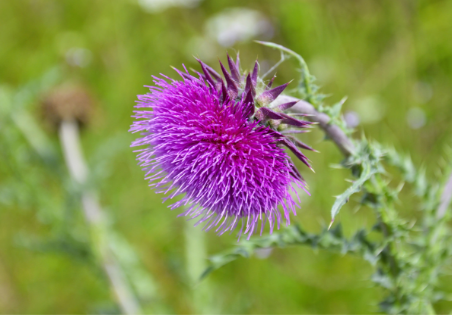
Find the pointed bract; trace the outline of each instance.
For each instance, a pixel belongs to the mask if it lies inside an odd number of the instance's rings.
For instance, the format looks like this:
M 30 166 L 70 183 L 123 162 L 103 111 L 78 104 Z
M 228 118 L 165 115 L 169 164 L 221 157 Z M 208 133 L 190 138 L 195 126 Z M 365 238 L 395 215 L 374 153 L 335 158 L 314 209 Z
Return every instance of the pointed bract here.
M 295 165 L 292 165 L 291 170 L 293 171 L 291 172 L 292 176 L 293 176 L 299 180 L 304 182 L 304 179 L 297 168 L 296 169 Z
M 259 64 L 257 60 L 256 60 L 251 76 L 251 80 L 255 88 L 257 86 L 257 82 L 259 69 Z
M 293 101 L 295 102 L 290 102 L 279 105 L 278 108 L 282 111 L 286 110 L 290 108 L 297 103 L 299 102 L 297 101 Z
M 245 110 L 244 111 L 244 116 L 248 118 L 249 117 L 253 115 L 255 111 L 254 100 L 253 96 L 251 91 L 248 91 L 243 101 Z
M 237 66 L 229 55 L 228 53 L 227 55 L 228 65 L 230 70 L 232 79 L 239 83 L 240 81 L 240 77 L 239 70 Z
M 226 81 L 228 93 L 231 99 L 235 99 L 237 97 L 238 93 L 238 87 L 237 85 L 231 77 L 230 75 L 220 60 L 220 65 Z
M 269 90 L 271 88 L 276 77 L 276 75 L 272 77 L 272 78 L 268 83 L 265 90 Z
M 283 117 L 282 123 L 301 128 L 306 127 L 313 124 L 312 122 L 300 120 L 294 118 L 284 113 L 280 113 Z
M 277 113 L 268 108 L 264 107 L 261 107 L 256 113 L 256 117 L 260 120 L 264 121 L 270 119 L 283 119 L 284 117 L 279 113 Z
M 296 138 L 292 136 L 287 136 L 287 138 L 293 142 L 296 146 L 302 149 L 311 150 L 309 151 L 317 152 L 319 152 L 302 142 Z
M 204 66 L 208 71 L 214 78 L 215 80 L 219 82 L 223 80 L 222 79 L 220 75 L 212 68 L 206 64 L 204 62 Z
M 197 59 L 196 59 L 200 64 L 206 80 L 209 84 L 211 84 L 214 89 L 216 86 L 216 82 L 214 81 L 206 67 L 206 66 L 201 60 Z
M 223 104 L 229 102 L 230 99 L 227 93 L 227 89 L 223 82 L 221 82 L 221 86 L 219 94 L 221 100 L 221 104 Z
M 256 93 L 255 90 L 253 83 L 252 85 L 252 80 L 249 74 L 248 74 L 246 78 L 245 93 L 249 91 L 251 91 L 253 97 L 254 97 Z
M 236 66 L 239 72 L 240 82 L 241 83 L 243 82 L 245 78 L 245 74 L 241 75 L 240 74 L 240 61 L 239 52 L 237 52 L 236 62 Z
M 306 156 L 290 141 L 286 138 L 280 141 L 293 152 L 296 157 L 300 160 L 307 166 L 311 169 L 312 169 Z
M 269 104 L 272 102 L 283 92 L 290 82 L 288 83 L 287 83 L 267 91 L 265 91 L 256 98 L 256 100 L 260 105 L 264 106 Z

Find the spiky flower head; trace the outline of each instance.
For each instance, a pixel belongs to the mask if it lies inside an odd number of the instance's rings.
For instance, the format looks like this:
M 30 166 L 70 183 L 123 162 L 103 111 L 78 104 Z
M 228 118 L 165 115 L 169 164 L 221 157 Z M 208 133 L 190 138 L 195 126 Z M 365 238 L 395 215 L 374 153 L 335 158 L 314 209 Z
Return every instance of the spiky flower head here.
M 290 224 L 290 212 L 296 214 L 295 209 L 298 205 L 293 196 L 299 201 L 296 187 L 306 190 L 304 180 L 284 149 L 288 148 L 299 159 L 310 168 L 308 160 L 298 148 L 312 149 L 289 134 L 307 131 L 293 128 L 307 128 L 310 123 L 293 117 L 283 112 L 297 102 L 282 104 L 275 108 L 270 105 L 288 84 L 271 89 L 272 80 L 265 86 L 258 76 L 259 66 L 257 60 L 252 71 L 246 75 L 240 73 L 238 55 L 235 62 L 228 56 L 229 71 L 220 63 L 224 79 L 210 67 L 199 60 L 203 73 L 190 74 L 184 66 L 184 72 L 175 69 L 183 79 L 175 80 L 165 76 L 153 77 L 155 86 L 149 86 L 150 94 L 139 95 L 131 132 L 140 132 L 141 136 L 131 146 L 146 146 L 138 151 L 137 160 L 146 174 L 145 178 L 157 192 L 167 194 L 164 201 L 182 195 L 181 199 L 171 205 L 171 210 L 185 205 L 185 211 L 179 215 L 199 219 L 195 225 L 204 224 L 205 231 L 214 227 L 219 234 L 232 230 L 241 222 L 239 236 L 244 233 L 251 237 L 261 220 L 261 234 L 266 221 L 270 222 L 270 232 L 279 227 L 283 219 Z

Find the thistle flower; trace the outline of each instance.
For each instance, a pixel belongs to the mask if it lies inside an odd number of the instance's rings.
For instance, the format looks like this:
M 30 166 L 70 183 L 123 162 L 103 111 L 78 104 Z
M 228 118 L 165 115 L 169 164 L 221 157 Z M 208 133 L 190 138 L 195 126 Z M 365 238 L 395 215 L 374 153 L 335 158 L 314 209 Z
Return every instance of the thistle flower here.
M 199 60 L 203 74 L 190 75 L 186 68 L 184 72 L 175 69 L 182 79 L 178 81 L 162 75 L 163 78 L 153 77 L 156 86 L 149 86 L 150 94 L 139 95 L 134 116 L 136 120 L 129 131 L 141 133 L 141 137 L 133 142 L 132 146 L 146 146 L 136 151 L 139 164 L 146 173 L 145 178 L 157 192 L 167 194 L 166 200 L 183 194 L 181 199 L 171 205 L 171 210 L 185 205 L 185 211 L 179 215 L 198 219 L 197 225 L 203 223 L 205 231 L 214 228 L 220 234 L 234 229 L 241 222 L 239 236 L 244 233 L 251 237 L 261 220 L 261 233 L 267 220 L 272 233 L 275 227 L 279 229 L 283 219 L 290 225 L 290 212 L 296 215 L 295 208 L 299 206 L 293 195 L 299 200 L 296 187 L 305 190 L 305 182 L 283 147 L 288 148 L 298 158 L 310 168 L 308 160 L 298 148 L 313 149 L 288 134 L 305 132 L 305 129 L 286 129 L 288 125 L 297 128 L 309 128 L 310 122 L 299 120 L 283 112 L 297 102 L 283 104 L 275 108 L 268 108 L 288 84 L 271 89 L 273 78 L 266 87 L 258 77 L 259 66 L 257 60 L 252 71 L 245 76 L 239 72 L 239 57 L 234 61 L 228 56 L 229 71 L 220 63 L 224 79 L 211 68 Z

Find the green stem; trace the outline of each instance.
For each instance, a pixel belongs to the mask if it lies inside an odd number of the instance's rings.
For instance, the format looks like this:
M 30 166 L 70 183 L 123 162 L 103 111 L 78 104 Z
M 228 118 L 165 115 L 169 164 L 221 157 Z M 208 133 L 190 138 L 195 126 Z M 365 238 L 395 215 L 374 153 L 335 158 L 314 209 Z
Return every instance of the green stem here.
M 210 294 L 209 281 L 204 281 L 200 284 L 200 278 L 207 266 L 207 255 L 205 245 L 205 233 L 200 226 L 195 227 L 193 221 L 186 221 L 185 228 L 186 271 L 188 278 L 190 290 L 191 290 L 193 299 L 193 312 L 197 314 L 208 313 L 213 313 L 210 309 Z
M 261 41 L 256 41 L 256 42 L 265 46 L 277 49 L 295 57 L 299 63 L 301 67 L 302 77 L 304 87 L 306 91 L 306 100 L 310 103 L 316 107 L 318 105 L 313 96 L 311 86 L 311 76 L 307 64 L 303 58 L 298 54 L 291 50 L 281 45 L 269 42 Z
M 94 249 L 100 264 L 104 270 L 110 282 L 111 288 L 123 313 L 129 315 L 141 313 L 140 306 L 131 288 L 119 263 L 113 253 L 109 245 L 109 235 L 104 213 L 94 193 L 86 187 L 89 171 L 83 155 L 80 142 L 78 126 L 76 122 L 72 120 L 66 120 L 61 122 L 59 130 L 59 136 L 64 155 L 65 161 L 72 179 L 82 188 L 81 198 L 83 211 L 87 224 L 90 230 Z

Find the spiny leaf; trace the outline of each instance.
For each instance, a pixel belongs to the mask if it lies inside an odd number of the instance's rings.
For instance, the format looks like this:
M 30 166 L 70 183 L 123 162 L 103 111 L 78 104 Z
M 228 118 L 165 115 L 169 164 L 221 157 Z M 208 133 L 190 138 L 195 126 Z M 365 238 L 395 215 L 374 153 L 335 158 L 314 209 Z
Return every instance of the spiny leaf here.
M 351 195 L 360 191 L 364 183 L 372 177 L 376 172 L 376 170 L 372 168 L 369 162 L 363 160 L 362 169 L 360 176 L 345 192 L 340 195 L 336 197 L 336 200 L 331 210 L 332 222 L 333 222 L 336 216 L 344 204 L 347 203 Z
M 320 234 L 312 234 L 305 231 L 298 225 L 290 226 L 272 234 L 239 242 L 237 246 L 225 252 L 212 256 L 209 260 L 209 265 L 203 273 L 200 279 L 201 280 L 208 276 L 213 271 L 241 257 L 247 258 L 253 255 L 257 249 L 276 247 L 281 248 L 296 245 L 307 245 L 314 249 L 325 249 L 330 251 L 339 252 L 344 254 L 349 252 L 364 255 L 365 252 L 374 252 L 374 245 L 367 238 L 367 234 L 365 230 L 360 230 L 353 236 L 349 239 L 345 238 L 342 233 L 342 229 L 339 223 L 335 228 L 328 230 L 324 229 Z

